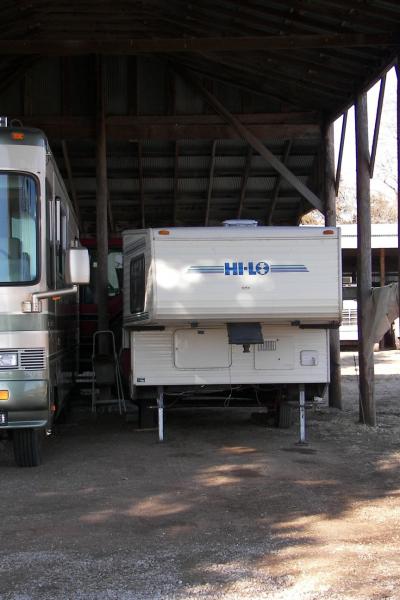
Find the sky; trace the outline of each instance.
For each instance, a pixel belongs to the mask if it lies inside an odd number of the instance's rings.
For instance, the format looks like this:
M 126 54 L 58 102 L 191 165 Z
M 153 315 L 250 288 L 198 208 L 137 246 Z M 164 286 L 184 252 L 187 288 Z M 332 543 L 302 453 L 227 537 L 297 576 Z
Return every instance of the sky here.
M 397 203 L 396 189 L 397 185 L 397 151 L 396 128 L 396 100 L 397 80 L 395 71 L 393 67 L 387 75 L 380 131 L 374 173 L 374 177 L 371 181 L 371 193 L 382 193 L 392 202 Z M 354 107 L 348 111 L 348 117 L 341 175 L 341 188 L 355 195 L 356 180 Z M 368 93 L 369 144 L 371 149 L 374 131 L 380 84 L 379 81 Z M 335 122 L 335 140 L 336 162 L 340 140 L 342 124 L 342 117 Z

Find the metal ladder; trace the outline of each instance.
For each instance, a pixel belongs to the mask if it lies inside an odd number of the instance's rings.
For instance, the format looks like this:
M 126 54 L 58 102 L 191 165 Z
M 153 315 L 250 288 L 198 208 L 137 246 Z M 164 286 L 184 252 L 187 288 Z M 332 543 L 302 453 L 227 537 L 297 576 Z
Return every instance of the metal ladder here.
M 110 330 L 95 331 L 93 336 L 92 357 L 92 399 L 91 410 L 94 415 L 97 411 L 97 406 L 102 405 L 118 405 L 119 413 L 126 412 L 126 406 L 123 391 L 122 381 L 119 363 L 116 350 L 114 333 Z M 100 345 L 101 339 L 102 335 L 104 340 L 108 341 L 108 348 L 111 344 L 111 351 L 102 353 L 97 351 Z M 111 397 L 111 391 L 114 386 L 116 393 L 116 398 Z

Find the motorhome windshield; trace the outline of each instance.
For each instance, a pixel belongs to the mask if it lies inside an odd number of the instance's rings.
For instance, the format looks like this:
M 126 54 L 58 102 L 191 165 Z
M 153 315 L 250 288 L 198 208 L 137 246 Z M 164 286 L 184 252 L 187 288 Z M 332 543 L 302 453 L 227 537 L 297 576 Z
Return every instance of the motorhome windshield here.
M 38 233 L 37 185 L 33 177 L 25 174 L 5 173 L 0 173 L 0 285 L 30 283 L 36 280 L 38 273 L 37 239 Z

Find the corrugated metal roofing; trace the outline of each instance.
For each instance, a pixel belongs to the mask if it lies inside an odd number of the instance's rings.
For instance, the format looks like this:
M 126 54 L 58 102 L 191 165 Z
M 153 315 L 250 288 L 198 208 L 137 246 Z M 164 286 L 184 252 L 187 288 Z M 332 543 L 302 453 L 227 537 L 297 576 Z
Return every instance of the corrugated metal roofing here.
M 249 163 L 248 147 L 222 119 L 215 121 L 215 113 L 202 96 L 181 77 L 185 69 L 199 77 L 207 89 L 230 111 L 240 116 L 277 157 L 283 161 L 289 140 L 288 168 L 315 191 L 319 187 L 317 162 L 321 147 L 320 124 L 338 115 L 353 102 L 356 94 L 369 86 L 391 63 L 397 54 L 400 35 L 400 3 L 396 0 L 206 0 L 196 3 L 179 0 L 112 1 L 68 0 L 30 2 L 5 0 L 2 6 L 0 40 L 0 112 L 45 129 L 65 177 L 66 173 L 60 143 L 65 138 L 86 231 L 94 231 L 95 159 L 96 53 L 104 53 L 104 87 L 109 139 L 107 148 L 111 203 L 116 229 L 141 222 L 139 212 L 125 208 L 140 205 L 140 193 L 144 194 L 147 221 L 154 223 L 172 215 L 174 202 L 179 204 L 179 224 L 202 222 L 208 195 L 211 199 L 211 220 L 236 216 L 239 199 L 243 197 L 243 214 L 267 218 L 267 211 L 261 201 L 270 202 L 275 190 L 280 188 L 274 215 L 277 222 L 296 223 L 300 213 L 311 207 L 254 152 Z M 296 113 L 298 130 L 291 126 Z M 162 211 L 158 210 L 159 197 L 163 198 Z M 120 124 L 111 118 L 124 118 Z M 272 121 L 276 128 L 267 129 Z

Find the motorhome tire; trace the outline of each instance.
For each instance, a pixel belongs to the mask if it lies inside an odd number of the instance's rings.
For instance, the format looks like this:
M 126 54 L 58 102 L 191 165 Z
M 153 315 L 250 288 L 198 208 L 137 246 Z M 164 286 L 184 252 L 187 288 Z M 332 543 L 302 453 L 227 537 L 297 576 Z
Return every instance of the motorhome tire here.
M 41 465 L 41 440 L 43 431 L 41 430 L 30 428 L 24 429 L 16 429 L 13 433 L 13 442 L 14 456 L 16 464 L 21 467 L 33 467 Z
M 278 415 L 277 424 L 278 428 L 283 428 L 285 429 L 290 428 L 292 419 L 292 408 L 289 404 L 285 402 L 280 402 L 278 409 Z

